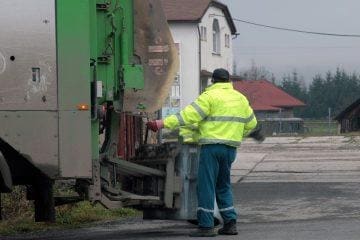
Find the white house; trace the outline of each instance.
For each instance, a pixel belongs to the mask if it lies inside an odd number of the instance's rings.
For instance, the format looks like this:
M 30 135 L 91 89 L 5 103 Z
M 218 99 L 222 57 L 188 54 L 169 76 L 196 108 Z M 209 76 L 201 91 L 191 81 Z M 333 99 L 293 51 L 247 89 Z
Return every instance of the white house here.
M 162 0 L 163 7 L 175 42 L 178 47 L 180 56 L 180 70 L 171 92 L 170 96 L 163 109 L 163 116 L 177 112 L 182 108 L 191 103 L 209 84 L 213 70 L 217 68 L 224 68 L 231 72 L 233 63 L 232 42 L 232 38 L 237 31 L 229 10 L 227 6 L 221 2 L 210 0 Z

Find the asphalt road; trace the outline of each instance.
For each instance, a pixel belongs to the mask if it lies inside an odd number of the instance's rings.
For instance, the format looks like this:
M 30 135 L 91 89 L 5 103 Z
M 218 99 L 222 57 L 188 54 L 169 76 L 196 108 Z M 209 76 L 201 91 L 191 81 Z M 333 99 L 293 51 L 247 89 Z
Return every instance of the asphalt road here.
M 235 200 L 235 205 L 239 214 L 238 222 L 239 236 L 218 236 L 217 239 L 268 240 L 360 240 L 360 138 L 344 137 L 324 137 L 322 138 L 269 138 L 262 146 L 252 142 L 245 142 L 238 155 L 239 159 L 233 166 L 233 185 Z M 148 239 L 188 239 L 188 233 L 196 229 L 193 225 L 180 221 L 167 221 L 159 220 L 151 221 L 139 219 L 128 219 L 114 222 L 98 224 L 84 229 L 75 230 L 56 231 L 11 237 L 1 239 L 11 240 L 18 239 L 57 240 L 64 239 L 77 240 Z
M 217 239 L 268 240 L 302 240 L 306 239 L 317 240 L 358 240 L 360 236 L 360 186 L 356 183 L 238 183 L 233 186 L 237 207 L 240 213 L 238 223 L 239 235 L 226 237 L 218 236 Z M 146 221 L 139 219 L 128 219 L 98 225 L 84 229 L 77 230 L 55 231 L 39 234 L 25 235 L 3 239 L 17 239 L 58 240 L 62 239 L 73 240 L 91 240 L 95 239 L 102 240 L 131 239 L 189 239 L 188 233 L 196 229 L 193 225 L 180 221 L 166 221 L 162 220 Z

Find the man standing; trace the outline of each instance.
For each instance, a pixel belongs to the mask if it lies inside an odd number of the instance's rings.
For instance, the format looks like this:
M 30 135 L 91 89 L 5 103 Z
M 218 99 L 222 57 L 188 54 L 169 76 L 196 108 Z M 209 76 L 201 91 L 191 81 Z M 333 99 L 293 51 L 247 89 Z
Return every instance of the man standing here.
M 230 180 L 231 163 L 235 160 L 237 150 L 243 138 L 249 134 L 257 126 L 257 121 L 246 97 L 233 88 L 228 71 L 224 69 L 216 69 L 213 73 L 212 80 L 213 84 L 209 87 L 191 104 L 175 115 L 169 116 L 163 120 L 148 121 L 147 125 L 150 130 L 157 131 L 164 127 L 168 129 L 173 129 L 184 126 L 198 124 L 199 136 L 199 144 L 201 145 L 197 187 L 198 207 L 197 212 L 197 216 L 199 224 L 199 230 L 189 235 L 196 237 L 205 237 L 216 236 L 214 229 L 214 198 L 216 198 L 220 213 L 224 221 L 224 227 L 219 230 L 217 234 L 230 235 L 234 235 L 238 234 L 236 227 L 237 214 L 233 205 L 233 199 Z

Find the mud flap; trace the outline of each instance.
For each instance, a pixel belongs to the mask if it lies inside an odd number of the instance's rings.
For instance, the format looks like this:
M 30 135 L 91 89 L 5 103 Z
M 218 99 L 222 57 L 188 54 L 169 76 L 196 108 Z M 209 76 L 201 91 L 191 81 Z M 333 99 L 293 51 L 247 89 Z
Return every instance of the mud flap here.
M 178 52 L 176 48 L 165 16 L 162 7 L 161 0 L 134 0 L 135 44 L 134 62 L 143 66 L 144 74 L 144 89 L 137 91 L 128 88 L 125 92 L 124 107 L 124 111 L 134 112 L 138 112 L 139 103 L 143 107 L 142 111 L 151 113 L 160 109 L 165 101 L 172 85 L 179 67 L 179 61 Z

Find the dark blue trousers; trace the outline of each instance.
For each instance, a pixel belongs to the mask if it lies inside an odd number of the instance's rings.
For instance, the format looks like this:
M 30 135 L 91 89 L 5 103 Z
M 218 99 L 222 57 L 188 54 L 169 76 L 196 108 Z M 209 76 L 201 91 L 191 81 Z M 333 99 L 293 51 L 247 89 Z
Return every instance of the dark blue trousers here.
M 215 195 L 220 213 L 226 224 L 231 220 L 236 220 L 237 216 L 233 203 L 233 197 L 231 188 L 230 175 L 231 165 L 236 156 L 236 149 L 237 148 L 221 144 L 210 144 L 201 146 L 199 167 L 198 171 L 197 190 L 198 203 L 197 216 L 199 223 L 199 227 L 204 228 L 210 228 L 214 227 L 214 209 Z

